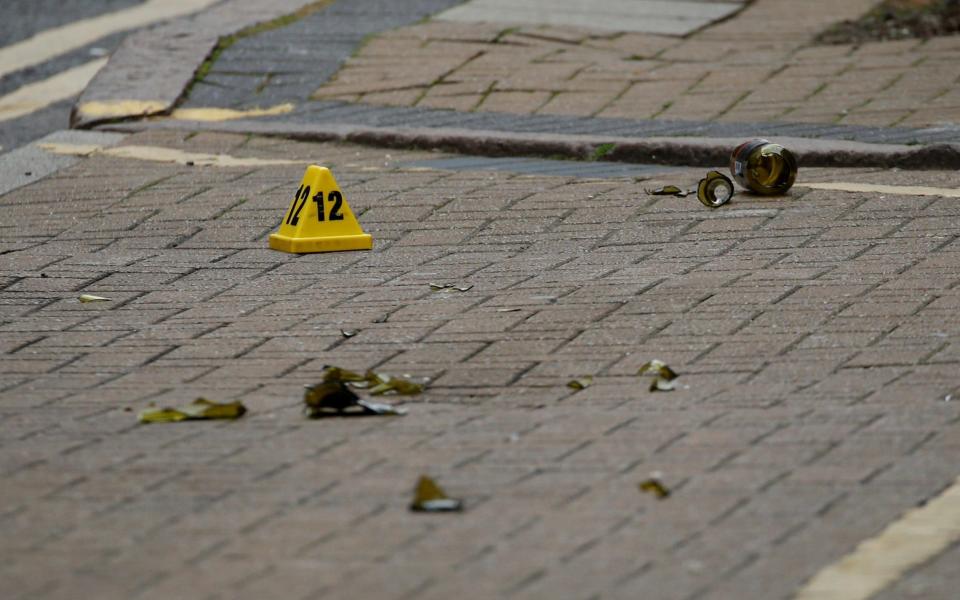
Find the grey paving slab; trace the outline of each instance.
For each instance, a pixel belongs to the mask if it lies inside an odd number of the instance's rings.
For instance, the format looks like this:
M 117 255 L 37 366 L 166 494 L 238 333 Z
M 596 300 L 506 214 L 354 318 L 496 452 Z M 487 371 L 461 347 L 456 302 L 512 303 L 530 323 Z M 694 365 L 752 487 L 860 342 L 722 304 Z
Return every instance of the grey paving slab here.
M 496 22 L 564 26 L 673 35 L 686 35 L 717 20 L 728 17 L 742 8 L 743 2 L 702 2 L 694 0 L 609 0 L 597 3 L 585 3 L 579 0 L 470 0 L 465 3 L 438 14 L 435 18 L 441 20 L 468 22 Z

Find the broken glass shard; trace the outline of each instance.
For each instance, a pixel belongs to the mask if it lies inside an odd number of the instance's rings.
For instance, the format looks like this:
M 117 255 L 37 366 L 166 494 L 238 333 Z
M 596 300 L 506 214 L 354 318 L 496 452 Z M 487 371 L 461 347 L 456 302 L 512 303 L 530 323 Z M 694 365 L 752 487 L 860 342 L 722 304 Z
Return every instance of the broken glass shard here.
M 320 418 L 338 416 L 402 415 L 406 413 L 405 410 L 391 405 L 371 402 L 362 400 L 342 381 L 326 381 L 319 384 L 307 387 L 304 396 L 305 413 L 310 418 Z
M 694 190 L 684 190 L 674 185 L 668 185 L 663 187 L 651 190 L 647 190 L 647 193 L 651 195 L 668 195 L 682 198 L 694 193 Z
M 462 500 L 451 498 L 429 477 L 424 475 L 420 477 L 415 492 L 414 499 L 410 506 L 410 510 L 420 512 L 452 512 L 462 510 Z
M 670 496 L 670 490 L 656 478 L 650 478 L 639 483 L 639 488 L 642 492 L 649 493 L 662 500 Z
M 593 376 L 588 375 L 577 378 L 570 381 L 565 385 L 570 388 L 576 390 L 582 390 L 589 386 L 593 383 Z
M 349 383 L 353 388 L 365 389 L 372 395 L 378 395 L 392 392 L 401 395 L 414 395 L 424 392 L 425 384 L 415 383 L 404 378 L 394 377 L 390 375 L 369 370 L 363 376 L 359 373 L 338 367 L 327 365 L 323 371 L 323 383 L 339 383 L 344 384 Z
M 728 177 L 717 171 L 709 171 L 705 178 L 700 180 L 697 191 L 697 196 L 701 203 L 710 208 L 716 208 L 725 204 L 734 196 L 734 188 L 733 183 Z
M 311 417 L 327 413 L 340 413 L 356 405 L 359 398 L 353 391 L 349 389 L 343 381 L 328 381 L 312 386 L 307 387 L 304 396 L 304 402 Z
M 383 384 L 389 381 L 393 377 L 388 374 L 384 373 L 379 373 L 373 370 L 369 370 L 363 375 L 364 379 L 368 384 L 373 385 L 378 385 Z
M 359 373 L 338 367 L 329 365 L 323 367 L 323 382 L 362 382 L 366 380 L 365 376 Z
M 676 384 L 676 382 L 672 380 L 668 380 L 658 375 L 654 377 L 650 384 L 649 391 L 653 392 L 664 391 L 674 391 Z
M 429 285 L 432 291 L 453 290 L 461 292 L 465 292 L 468 291 L 474 287 L 473 284 L 461 284 L 459 285 L 450 283 L 440 284 L 434 283 L 430 283 Z
M 149 408 L 144 410 L 139 413 L 138 418 L 140 422 L 147 423 L 176 422 L 183 421 L 189 419 L 189 415 L 177 409 L 166 407 L 168 408 Z
M 174 408 L 167 407 L 146 409 L 139 414 L 139 420 L 145 423 L 176 422 L 188 420 L 221 419 L 235 419 L 241 417 L 246 411 L 246 407 L 239 401 L 224 403 L 216 403 L 201 397 L 186 406 Z
M 369 384 L 368 391 L 371 395 L 381 395 L 389 392 L 393 392 L 399 395 L 415 395 L 423 392 L 426 387 L 422 384 L 415 383 L 401 378 L 369 371 L 367 374 L 366 379 Z
M 678 377 L 678 375 L 668 366 L 663 361 L 656 359 L 654 359 L 641 366 L 638 372 L 639 375 L 650 374 L 656 375 L 663 379 L 670 381 Z
M 368 400 L 360 399 L 357 404 L 372 413 L 379 415 L 390 415 L 401 416 L 407 414 L 407 409 L 384 403 L 373 402 Z
M 210 419 L 233 419 L 238 418 L 246 413 L 246 408 L 241 402 L 237 401 L 226 403 L 216 403 L 201 397 L 196 399 L 193 403 L 180 409 L 189 414 L 191 418 Z

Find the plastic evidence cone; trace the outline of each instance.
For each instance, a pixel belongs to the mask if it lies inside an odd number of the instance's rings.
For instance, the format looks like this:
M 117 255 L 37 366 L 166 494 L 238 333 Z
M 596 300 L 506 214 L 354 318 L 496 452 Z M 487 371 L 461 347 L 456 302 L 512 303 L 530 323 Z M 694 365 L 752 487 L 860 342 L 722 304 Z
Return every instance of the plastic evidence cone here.
M 282 218 L 279 230 L 269 236 L 269 245 L 272 249 L 292 253 L 308 253 L 371 249 L 373 244 L 372 237 L 363 231 L 329 169 L 312 164 L 307 169 L 292 202 Z

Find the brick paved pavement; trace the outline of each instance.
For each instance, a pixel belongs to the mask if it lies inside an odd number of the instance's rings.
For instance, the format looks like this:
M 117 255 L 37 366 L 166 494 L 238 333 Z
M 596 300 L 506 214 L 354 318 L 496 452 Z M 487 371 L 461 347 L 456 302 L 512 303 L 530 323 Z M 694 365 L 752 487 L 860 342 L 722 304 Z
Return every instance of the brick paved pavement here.
M 870 143 L 931 144 L 960 141 L 954 94 L 957 47 L 952 38 L 864 45 L 860 48 L 809 45 L 814 35 L 839 19 L 857 15 L 866 5 L 858 2 L 825 8 L 821 2 L 791 3 L 768 0 L 753 3 L 745 13 L 688 38 L 501 23 L 460 23 L 438 20 L 410 24 L 451 4 L 452 0 L 405 1 L 406 13 L 383 12 L 375 0 L 337 2 L 288 26 L 238 38 L 214 61 L 204 79 L 191 88 L 182 106 L 248 108 L 294 105 L 291 113 L 261 119 L 309 126 L 332 122 L 377 127 L 452 127 L 514 132 L 576 133 L 621 137 L 688 136 L 726 137 L 781 136 L 853 140 Z M 136 90 L 101 90 L 101 94 L 126 97 Z
M 640 33 L 497 23 L 510 20 L 510 11 L 491 13 L 487 24 L 432 21 L 387 32 L 366 44 L 314 97 L 320 99 L 340 99 L 383 105 L 447 108 L 455 110 L 634 118 L 680 119 L 745 123 L 775 121 L 918 127 L 960 122 L 960 97 L 956 90 L 960 75 L 960 41 L 955 37 L 835 46 L 813 46 L 812 38 L 835 22 L 857 17 L 875 4 L 875 0 L 827 1 L 758 0 L 732 19 L 683 38 Z
M 247 156 L 290 157 L 329 164 L 376 247 L 372 252 L 298 256 L 272 252 L 265 245 L 302 173 L 302 167 L 198 169 L 95 155 L 54 176 L 0 197 L 0 584 L 8 598 L 451 598 L 787 598 L 804 580 L 955 479 L 960 436 L 960 404 L 942 399 L 957 392 L 958 209 L 955 201 L 933 197 L 851 194 L 795 189 L 790 199 L 737 198 L 722 210 L 708 211 L 691 199 L 647 197 L 640 188 L 700 177 L 698 169 L 645 181 L 512 175 L 508 173 L 399 170 L 393 167 L 439 155 L 223 135 L 152 132 L 125 141 Z M 432 377 L 432 385 L 403 418 L 305 421 L 298 406 L 303 384 L 314 383 L 326 363 Z M 148 403 L 185 401 L 199 395 L 244 401 L 252 412 L 237 422 L 137 426 L 134 413 Z M 468 502 L 466 514 L 433 516 L 407 513 L 410 488 L 422 471 Z M 958 174 L 806 170 L 801 179 L 958 186 Z M 955 577 L 946 567 L 955 549 L 898 584 L 932 598 L 952 598 Z M 658 356 L 683 373 L 678 392 L 652 395 L 634 374 L 639 364 Z M 676 493 L 664 502 L 639 493 L 635 484 L 657 469 Z M 432 281 L 473 283 L 468 293 L 430 292 Z M 569 376 L 596 374 L 596 384 L 576 393 L 563 385 Z M 111 303 L 79 304 L 82 291 L 112 297 Z M 340 327 L 362 330 L 346 341 Z

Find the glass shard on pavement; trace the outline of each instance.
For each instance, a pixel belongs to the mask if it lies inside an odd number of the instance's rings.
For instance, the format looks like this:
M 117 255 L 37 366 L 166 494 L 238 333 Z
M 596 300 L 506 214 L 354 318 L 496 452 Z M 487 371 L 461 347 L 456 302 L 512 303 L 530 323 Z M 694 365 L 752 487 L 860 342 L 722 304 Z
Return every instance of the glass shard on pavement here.
M 356 372 L 329 365 L 324 367 L 323 376 L 323 382 L 335 382 L 348 383 L 353 387 L 360 389 L 367 389 L 371 395 L 378 395 L 391 392 L 401 395 L 415 395 L 423 392 L 425 388 L 424 384 L 415 383 L 403 378 L 394 377 L 390 375 L 369 370 L 363 375 Z
M 437 485 L 435 481 L 426 475 L 422 475 L 417 484 L 413 500 L 409 507 L 411 511 L 422 512 L 454 512 L 462 510 L 462 500 L 451 498 Z
M 434 283 L 430 283 L 429 286 L 432 291 L 455 290 L 455 291 L 464 292 L 468 291 L 474 287 L 473 284 L 459 284 L 446 283 L 442 284 Z
M 351 388 L 364 389 L 371 395 L 378 395 L 392 392 L 399 395 L 412 395 L 421 393 L 424 389 L 424 385 L 370 370 L 363 374 L 327 364 L 323 370 L 322 382 L 306 389 L 304 400 L 307 415 L 312 418 L 319 418 L 331 416 L 400 415 L 407 414 L 405 409 L 388 404 L 374 402 L 359 398 Z
M 660 481 L 658 477 L 651 477 L 639 483 L 638 487 L 643 492 L 654 495 L 658 499 L 665 499 L 670 496 L 670 490 Z
M 323 369 L 323 382 L 362 382 L 366 380 L 365 376 L 353 371 L 330 365 L 326 365 Z
M 717 171 L 709 171 L 705 178 L 700 180 L 697 191 L 697 196 L 701 203 L 710 208 L 717 208 L 727 203 L 734 196 L 734 189 L 733 182 L 723 174 Z
M 392 405 L 361 400 L 343 381 L 326 381 L 319 384 L 307 387 L 304 394 L 305 413 L 310 418 L 318 418 L 347 416 L 402 415 L 406 414 L 406 410 Z
M 401 395 L 415 395 L 424 392 L 424 385 L 388 375 L 375 373 L 372 371 L 367 372 L 367 380 L 369 383 L 368 391 L 370 395 L 379 395 L 391 392 Z
M 589 386 L 593 383 L 593 376 L 587 375 L 570 380 L 566 385 L 570 388 L 576 390 L 582 390 Z
M 653 375 L 649 388 L 649 392 L 673 391 L 676 384 L 674 380 L 679 376 L 665 363 L 657 358 L 642 365 L 638 371 L 638 375 Z
M 654 359 L 641 366 L 638 372 L 639 375 L 651 374 L 656 375 L 668 381 L 673 380 L 679 376 L 667 365 L 662 360 Z
M 667 380 L 660 376 L 655 376 L 652 380 L 649 389 L 650 392 L 667 391 L 673 391 L 676 386 L 676 382 L 672 380 Z
M 188 420 L 223 419 L 235 419 L 241 417 L 246 411 L 246 407 L 239 401 L 224 403 L 216 403 L 201 397 L 186 406 L 174 408 L 167 407 L 157 408 L 149 408 L 141 412 L 138 417 L 141 422 L 147 423 L 176 422 Z
M 684 190 L 674 185 L 669 185 L 651 190 L 646 190 L 649 195 L 668 195 L 682 198 L 695 193 L 695 190 Z

